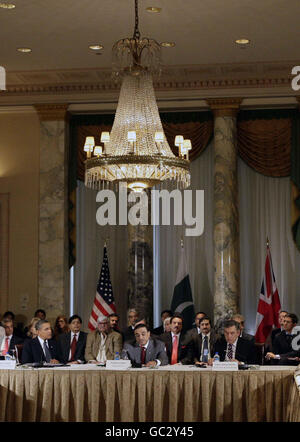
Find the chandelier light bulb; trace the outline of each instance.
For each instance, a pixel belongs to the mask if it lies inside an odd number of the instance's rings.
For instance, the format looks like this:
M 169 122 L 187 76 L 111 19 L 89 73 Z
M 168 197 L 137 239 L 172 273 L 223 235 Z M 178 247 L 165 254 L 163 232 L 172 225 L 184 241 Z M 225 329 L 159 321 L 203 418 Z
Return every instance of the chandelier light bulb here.
M 174 142 L 175 146 L 177 146 L 178 147 L 182 145 L 184 141 L 184 139 L 182 135 L 177 135 L 175 138 L 175 144 Z
M 102 132 L 101 135 L 101 142 L 104 143 L 109 142 L 110 140 L 110 136 L 109 132 Z
M 119 40 L 113 45 L 113 70 L 116 79 L 122 79 L 121 88 L 113 125 L 110 132 L 101 132 L 101 142 L 105 144 L 101 154 L 97 155 L 98 149 L 94 150 L 95 157 L 91 158 L 88 146 L 95 146 L 93 136 L 92 141 L 86 140 L 87 159 L 85 163 L 85 185 L 90 188 L 97 189 L 106 186 L 110 187 L 123 183 L 129 188 L 136 192 L 158 185 L 174 184 L 182 188 L 190 187 L 190 165 L 188 159 L 188 152 L 186 158 L 174 154 L 164 133 L 154 92 L 152 75 L 160 72 L 161 64 L 161 45 L 154 39 L 141 37 L 139 29 L 138 0 L 135 0 L 135 24 L 133 36 Z M 175 142 L 180 151 L 184 141 L 183 135 L 178 135 Z
M 163 132 L 155 132 L 155 142 L 160 143 L 162 143 L 164 140 L 164 136 Z
M 95 146 L 94 149 L 94 155 L 97 155 L 98 158 L 102 153 L 104 151 L 102 150 L 102 146 Z
M 136 142 L 136 132 L 134 131 L 128 131 L 127 138 L 129 142 Z
M 95 142 L 94 138 L 95 137 L 90 136 L 86 137 L 85 144 L 85 146 L 87 146 L 94 147 L 95 146 Z

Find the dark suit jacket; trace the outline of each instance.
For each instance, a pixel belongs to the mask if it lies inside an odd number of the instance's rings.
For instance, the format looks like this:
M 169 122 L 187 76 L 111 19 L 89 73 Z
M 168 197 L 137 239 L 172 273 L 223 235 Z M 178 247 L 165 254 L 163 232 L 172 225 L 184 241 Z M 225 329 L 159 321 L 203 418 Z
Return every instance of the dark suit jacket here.
M 188 365 L 189 364 L 193 364 L 193 345 L 192 340 L 185 335 L 181 333 L 180 334 L 178 346 L 178 362 Z M 172 349 L 172 337 L 171 332 L 167 332 L 163 334 L 158 338 L 165 343 L 169 364 L 171 363 Z
M 135 339 L 134 332 L 134 331 L 131 326 L 130 326 L 123 330 L 124 331 L 120 334 L 122 334 L 123 340 L 124 342 L 127 341 L 134 339 Z
M 33 339 L 27 339 L 24 344 L 22 352 L 22 364 L 38 362 L 44 362 L 45 358 L 43 350 L 39 342 L 38 337 Z M 52 359 L 59 359 L 57 348 L 57 342 L 53 339 L 48 340 L 48 344 Z
M 277 329 L 273 329 L 271 333 L 271 337 L 272 347 L 272 349 L 274 344 L 275 338 L 276 336 L 281 333 L 282 329 L 281 331 L 281 328 L 275 328 Z
M 165 351 L 165 347 L 163 342 L 158 340 L 159 339 L 154 339 L 150 338 L 146 352 L 145 359 L 145 363 L 156 360 L 157 359 L 161 361 L 161 365 L 168 365 L 168 359 L 167 355 Z M 126 350 L 129 358 L 133 364 L 141 364 L 141 349 L 137 343 L 133 343 L 126 342 L 123 348 L 123 352 Z
M 198 361 L 200 361 L 201 356 L 202 344 L 202 334 L 200 334 L 196 333 L 192 340 L 194 349 L 194 358 Z M 214 330 L 211 330 L 210 334 L 209 347 L 210 356 L 213 357 L 215 352 L 215 345 L 217 338 L 216 334 L 215 334 Z
M 284 330 L 277 334 L 274 340 L 273 349 L 273 353 L 281 355 L 287 354 L 293 350 L 291 344 L 292 343 L 289 343 L 287 339 L 286 333 Z
M 256 363 L 255 346 L 253 342 L 239 337 L 237 343 L 235 357 L 238 361 L 243 362 L 247 364 L 252 364 Z M 215 346 L 215 352 L 218 352 L 220 357 L 220 361 L 224 361 L 226 354 L 227 343 L 224 336 L 216 341 Z
M 277 355 L 277 354 L 280 355 L 280 360 L 273 359 L 271 362 L 272 365 L 297 365 L 300 363 L 298 362 L 288 360 L 289 357 L 299 357 L 300 355 L 300 351 L 297 351 L 293 350 L 291 342 L 289 343 L 286 336 L 286 332 L 284 330 L 275 336 L 273 347 L 273 353 Z
M 155 335 L 160 335 L 164 333 L 164 329 L 162 324 L 161 326 L 155 328 L 150 332 Z
M 255 336 L 248 334 L 244 332 L 242 332 L 242 336 L 240 336 L 244 339 L 251 341 L 255 344 Z
M 11 339 L 10 341 L 10 345 L 8 351 L 9 353 L 14 349 L 16 345 L 24 343 L 22 342 L 25 340 L 13 334 Z M 0 338 L 0 347 L 1 349 L 2 341 L 6 339 L 6 335 L 4 335 L 3 338 Z
M 71 332 L 69 332 L 60 335 L 58 341 L 58 350 L 59 360 L 64 363 L 66 363 L 69 361 L 69 357 L 71 342 Z M 75 360 L 85 362 L 84 354 L 86 345 L 87 333 L 80 331 L 76 347 L 75 356 Z
M 193 339 L 197 337 L 198 335 L 198 329 L 199 328 L 195 327 L 190 329 L 186 332 L 186 338 L 191 338 Z

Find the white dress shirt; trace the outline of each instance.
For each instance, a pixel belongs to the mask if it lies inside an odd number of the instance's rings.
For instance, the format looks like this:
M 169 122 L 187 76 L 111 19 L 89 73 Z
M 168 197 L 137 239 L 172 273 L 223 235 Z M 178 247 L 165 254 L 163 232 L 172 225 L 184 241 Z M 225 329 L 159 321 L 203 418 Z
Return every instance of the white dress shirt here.
M 96 358 L 97 363 L 98 362 L 105 363 L 107 359 L 106 358 L 106 353 L 105 344 L 107 339 L 107 335 L 103 335 L 103 333 L 100 333 L 100 345 L 98 354 Z
M 45 341 L 47 346 L 49 349 L 48 341 L 43 339 L 39 336 L 38 335 L 38 339 L 43 351 L 45 357 L 46 359 L 46 356 L 44 348 L 44 343 Z M 49 350 L 50 352 L 50 349 Z
M 0 338 L 4 337 L 5 335 L 5 331 L 4 327 L 0 326 Z
M 8 347 L 9 350 L 11 340 L 13 335 L 6 336 L 6 334 L 3 338 L 1 345 L 0 351 L 3 351 L 5 347 L 7 339 L 8 338 L 9 338 Z

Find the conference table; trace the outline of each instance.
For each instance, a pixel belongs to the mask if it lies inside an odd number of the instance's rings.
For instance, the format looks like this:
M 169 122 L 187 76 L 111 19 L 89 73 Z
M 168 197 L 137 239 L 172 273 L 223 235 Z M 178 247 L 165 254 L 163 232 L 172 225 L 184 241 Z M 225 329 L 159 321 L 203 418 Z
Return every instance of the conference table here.
M 13 370 L 0 370 L 0 421 L 15 422 L 143 422 L 242 422 L 275 422 L 300 421 L 300 367 L 275 367 L 263 366 L 252 370 L 226 371 L 214 371 L 211 367 L 199 369 L 194 366 L 168 366 L 151 369 L 146 368 L 121 370 L 110 370 L 90 364 L 52 368 L 26 368 L 18 367 Z

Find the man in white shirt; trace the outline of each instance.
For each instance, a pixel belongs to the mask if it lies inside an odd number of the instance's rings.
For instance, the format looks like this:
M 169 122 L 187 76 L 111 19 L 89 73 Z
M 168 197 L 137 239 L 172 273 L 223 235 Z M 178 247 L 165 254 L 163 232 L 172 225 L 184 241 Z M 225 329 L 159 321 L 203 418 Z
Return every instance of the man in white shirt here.
M 120 333 L 113 331 L 110 327 L 108 318 L 103 316 L 99 316 L 97 320 L 97 329 L 93 332 L 89 333 L 87 337 L 85 353 L 85 360 L 89 363 L 104 363 L 108 360 L 114 359 L 117 353 L 121 354 L 122 346 L 122 337 Z
M 165 343 L 169 364 L 173 365 L 178 364 L 183 364 L 187 365 L 193 363 L 193 347 L 192 338 L 182 333 L 183 325 L 183 317 L 180 315 L 174 314 L 170 322 L 170 327 L 171 331 L 160 335 L 159 339 Z
M 52 333 L 51 324 L 46 320 L 40 320 L 36 323 L 35 327 L 37 331 L 37 337 L 35 338 L 26 340 L 23 347 L 22 354 L 22 364 L 31 363 L 41 363 L 45 362 L 53 364 L 59 363 L 58 357 L 57 344 L 55 340 L 51 339 Z
M 59 336 L 58 343 L 59 360 L 64 363 L 77 364 L 84 363 L 85 361 L 84 354 L 86 345 L 87 333 L 81 331 L 82 321 L 81 317 L 77 315 L 74 315 L 69 318 L 68 323 L 70 332 L 66 333 L 63 333 Z
M 255 351 L 255 347 L 253 341 L 247 340 L 240 337 L 240 328 L 239 323 L 233 320 L 229 320 L 224 322 L 224 336 L 217 340 L 215 346 L 215 352 L 219 352 L 218 353 L 220 357 L 220 361 L 234 361 L 239 363 L 243 362 L 247 364 L 252 364 L 256 362 Z M 212 359 L 208 362 L 212 363 Z
M 195 364 L 200 365 L 207 364 L 210 358 L 212 358 L 214 354 L 214 345 L 216 341 L 216 335 L 214 331 L 211 326 L 211 321 L 209 317 L 206 316 L 201 319 L 199 324 L 200 332 L 193 340 L 194 346 L 194 350 Z
M 126 342 L 123 349 L 122 354 L 127 353 L 128 358 L 131 360 L 133 366 L 144 366 L 148 367 L 164 365 L 168 365 L 168 358 L 165 349 L 164 345 L 160 340 L 154 339 L 150 337 L 150 331 L 146 324 L 140 324 L 135 327 L 134 333 L 136 341 L 134 343 Z
M 15 346 L 18 344 L 22 344 L 24 340 L 20 338 L 14 334 L 14 326 L 12 321 L 11 320 L 7 320 L 3 322 L 4 327 L 4 336 L 0 337 L 0 352 L 2 355 L 6 355 L 7 353 L 12 354 L 12 351 L 15 350 Z

